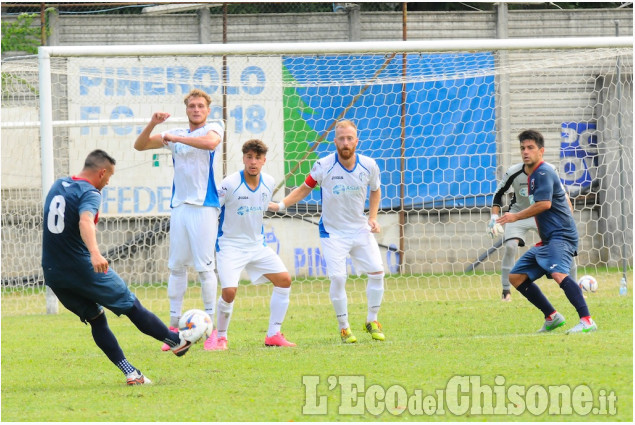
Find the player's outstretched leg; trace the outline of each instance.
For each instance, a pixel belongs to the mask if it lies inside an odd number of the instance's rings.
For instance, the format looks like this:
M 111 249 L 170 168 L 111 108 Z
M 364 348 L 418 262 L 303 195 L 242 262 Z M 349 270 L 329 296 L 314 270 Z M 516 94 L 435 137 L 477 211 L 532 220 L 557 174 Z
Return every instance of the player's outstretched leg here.
M 97 346 L 104 352 L 111 362 L 119 368 L 126 377 L 126 381 L 127 385 L 136 385 L 149 384 L 152 382 L 146 377 L 136 368 L 128 362 L 116 338 L 110 329 L 104 312 L 102 311 L 100 314 L 93 318 L 86 320 L 90 325 L 93 338 Z
M 347 300 L 347 296 L 345 288 L 347 277 L 346 275 L 335 275 L 330 277 L 331 282 L 329 295 L 334 308 L 340 331 L 340 336 L 343 343 L 353 343 L 357 342 L 357 338 L 353 335 L 348 321 Z
M 178 356 L 183 356 L 189 349 L 191 344 L 182 337 L 179 332 L 175 332 L 171 330 L 153 313 L 143 307 L 138 299 L 135 299 L 133 306 L 129 311 L 125 313 L 131 321 L 141 332 L 167 344 L 174 353 Z
M 378 314 L 382 301 L 384 290 L 384 275 L 383 271 L 378 273 L 368 273 L 367 294 L 367 301 L 368 311 L 365 325 L 365 329 L 371 336 L 373 340 L 384 341 L 385 339 L 381 324 L 377 320 Z
M 164 343 L 161 348 L 161 350 L 165 352 L 170 351 L 171 347 L 166 343 Z M 169 326 L 169 330 L 178 334 L 179 330 L 178 327 Z
M 591 317 L 589 311 L 586 301 L 583 296 L 582 291 L 576 282 L 570 276 L 566 276 L 560 281 L 560 286 L 570 302 L 576 309 L 580 318 L 579 323 L 567 331 L 566 334 L 583 333 L 593 332 L 597 330 L 597 326 Z

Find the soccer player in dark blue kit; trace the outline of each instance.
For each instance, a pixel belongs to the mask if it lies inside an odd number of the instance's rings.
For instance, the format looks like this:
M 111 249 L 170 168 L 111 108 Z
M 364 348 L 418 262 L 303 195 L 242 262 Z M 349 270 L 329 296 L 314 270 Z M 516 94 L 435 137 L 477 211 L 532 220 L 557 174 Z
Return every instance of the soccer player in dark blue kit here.
M 102 305 L 118 315 L 125 314 L 141 332 L 168 344 L 177 356 L 183 356 L 192 345 L 179 333 L 170 331 L 158 317 L 143 307 L 116 272 L 109 268 L 108 261 L 101 254 L 97 243 L 96 226 L 101 199 L 101 189 L 107 185 L 115 169 L 115 160 L 102 150 L 95 150 L 87 156 L 83 169 L 77 176 L 60 178 L 52 186 L 47 196 L 44 207 L 42 264 L 46 286 L 50 287 L 64 306 L 79 317 L 82 322 L 90 324 L 95 343 L 124 374 L 128 385 L 151 384 L 150 380 L 128 362 L 114 335 L 110 329 Z
M 514 287 L 545 315 L 545 322 L 539 332 L 549 332 L 565 324 L 565 318 L 551 304 L 534 281 L 546 274 L 557 282 L 570 302 L 576 309 L 581 321 L 566 332 L 566 334 L 596 331 L 597 326 L 590 316 L 589 310 L 581 290 L 576 282 L 568 275 L 573 259 L 577 254 L 578 234 L 566 193 L 555 170 L 543 161 L 544 149 L 544 139 L 541 133 L 534 130 L 525 130 L 518 135 L 522 158 L 527 170 L 530 204 L 528 208 L 516 213 L 507 213 L 497 220 L 500 225 L 531 217 L 535 218 L 541 242 L 527 251 L 517 262 L 509 274 L 509 281 Z

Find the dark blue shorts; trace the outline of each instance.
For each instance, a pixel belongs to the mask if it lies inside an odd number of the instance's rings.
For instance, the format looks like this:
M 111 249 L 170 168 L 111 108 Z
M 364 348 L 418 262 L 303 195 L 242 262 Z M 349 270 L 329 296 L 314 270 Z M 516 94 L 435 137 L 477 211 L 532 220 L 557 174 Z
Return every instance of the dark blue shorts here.
M 63 305 L 69 310 L 77 315 L 84 322 L 97 316 L 102 310 L 102 306 L 107 308 L 117 315 L 127 313 L 133 306 L 136 296 L 130 291 L 125 283 L 113 269 L 109 269 L 107 273 L 94 273 L 91 263 L 79 270 L 57 269 L 44 269 L 45 284 L 50 287 Z
M 562 273 L 569 275 L 573 261 L 573 257 L 577 255 L 576 245 L 566 241 L 560 240 L 552 240 L 546 245 L 534 246 L 527 251 L 516 263 L 510 273 L 513 274 L 524 274 L 528 276 L 530 280 L 534 281 L 546 274 L 550 276 L 553 273 Z

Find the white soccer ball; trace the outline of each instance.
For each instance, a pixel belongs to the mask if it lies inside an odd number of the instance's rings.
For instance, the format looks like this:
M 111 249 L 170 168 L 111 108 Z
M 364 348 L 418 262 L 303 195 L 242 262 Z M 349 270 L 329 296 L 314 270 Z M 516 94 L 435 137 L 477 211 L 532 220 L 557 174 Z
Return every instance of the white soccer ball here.
M 583 275 L 579 280 L 578 284 L 583 291 L 590 292 L 596 292 L 598 288 L 598 284 L 597 280 L 593 277 L 589 275 Z
M 179 321 L 179 329 L 186 340 L 195 343 L 204 337 L 206 338 L 210 335 L 213 328 L 213 324 L 212 321 L 207 313 L 198 309 L 192 309 L 184 312 Z

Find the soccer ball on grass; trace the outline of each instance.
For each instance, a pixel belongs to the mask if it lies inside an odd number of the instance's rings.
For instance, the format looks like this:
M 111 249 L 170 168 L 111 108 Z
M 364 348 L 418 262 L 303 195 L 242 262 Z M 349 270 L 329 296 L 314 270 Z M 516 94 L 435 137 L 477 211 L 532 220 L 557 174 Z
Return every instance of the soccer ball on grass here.
M 213 329 L 213 325 L 212 321 L 207 313 L 198 309 L 192 309 L 185 312 L 181 317 L 179 321 L 179 329 L 186 340 L 195 343 L 203 338 L 207 338 L 211 333 Z
M 596 292 L 598 288 L 598 284 L 597 280 L 593 277 L 589 275 L 583 275 L 579 280 L 578 284 L 583 291 L 588 292 Z

